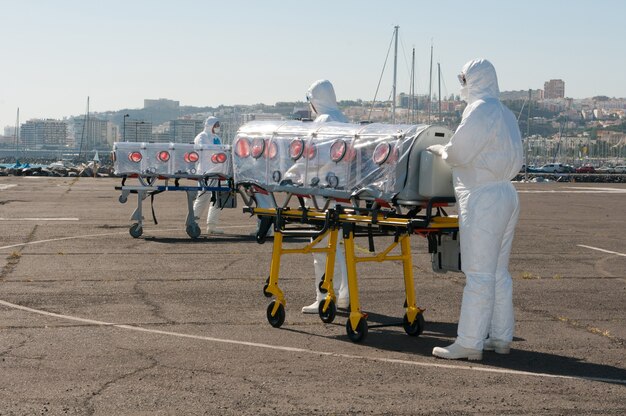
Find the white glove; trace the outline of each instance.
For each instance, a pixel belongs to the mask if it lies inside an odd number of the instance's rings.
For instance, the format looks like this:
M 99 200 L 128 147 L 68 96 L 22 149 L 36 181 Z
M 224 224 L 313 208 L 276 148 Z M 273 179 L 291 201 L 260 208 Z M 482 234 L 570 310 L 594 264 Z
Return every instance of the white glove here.
M 443 154 L 445 147 L 445 146 L 439 144 L 435 144 L 428 147 L 426 150 L 436 155 L 441 157 Z

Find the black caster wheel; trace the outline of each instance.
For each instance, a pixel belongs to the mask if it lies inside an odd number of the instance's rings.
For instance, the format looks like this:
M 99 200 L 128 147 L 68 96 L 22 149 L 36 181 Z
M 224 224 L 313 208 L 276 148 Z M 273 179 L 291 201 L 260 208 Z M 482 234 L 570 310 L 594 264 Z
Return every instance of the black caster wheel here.
M 361 318 L 358 323 L 356 331 L 353 330 L 349 319 L 348 320 L 346 326 L 347 335 L 351 341 L 356 343 L 362 341 L 366 337 L 368 330 L 367 322 L 365 318 Z
M 137 223 L 136 223 L 132 225 L 129 230 L 129 234 L 134 238 L 138 238 L 142 235 L 143 231 L 142 227 Z
M 195 239 L 199 237 L 201 233 L 201 231 L 200 227 L 196 224 L 191 224 L 193 225 L 189 225 L 186 227 L 186 231 L 187 235 L 193 239 Z
M 323 274 L 321 279 L 318 285 L 318 288 L 320 292 L 324 294 L 327 293 L 327 289 L 322 287 L 323 284 L 325 279 L 325 274 Z
M 122 195 L 120 195 L 118 199 L 119 202 L 123 204 L 127 202 L 127 197 L 126 197 Z
M 422 313 L 419 313 L 416 318 L 412 324 L 409 324 L 407 315 L 405 314 L 403 318 L 403 327 L 406 333 L 411 336 L 419 336 L 423 331 L 425 324 L 425 320 Z
M 267 308 L 267 312 L 266 313 L 268 321 L 272 327 L 277 328 L 281 327 L 284 322 L 285 318 L 285 312 L 284 305 L 280 304 L 276 313 L 273 317 L 272 315 L 272 311 L 274 307 L 276 300 L 272 300 L 269 304 Z
M 269 277 L 268 277 L 265 282 L 264 286 L 263 287 L 263 293 L 265 297 L 269 297 L 268 298 L 273 296 L 272 293 L 268 292 L 267 290 L 269 286 Z
M 323 312 L 323 308 L 325 303 L 325 300 L 321 300 L 319 304 L 318 309 L 318 313 L 321 320 L 325 323 L 332 323 L 336 315 L 336 307 L 335 303 L 331 300 L 326 311 L 327 312 Z

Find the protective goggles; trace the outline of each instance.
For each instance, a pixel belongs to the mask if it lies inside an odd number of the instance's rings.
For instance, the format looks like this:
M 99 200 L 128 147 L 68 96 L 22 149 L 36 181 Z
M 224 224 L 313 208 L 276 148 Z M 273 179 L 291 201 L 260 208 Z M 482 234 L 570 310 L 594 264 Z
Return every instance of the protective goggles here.
M 466 86 L 467 82 L 466 79 L 465 74 L 462 73 L 457 76 L 462 86 Z

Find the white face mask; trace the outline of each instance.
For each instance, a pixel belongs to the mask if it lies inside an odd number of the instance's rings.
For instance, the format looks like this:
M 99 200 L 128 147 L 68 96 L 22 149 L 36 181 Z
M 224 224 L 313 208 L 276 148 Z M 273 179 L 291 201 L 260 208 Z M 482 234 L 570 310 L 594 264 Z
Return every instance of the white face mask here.
M 220 128 L 218 125 L 217 127 L 213 127 L 213 130 L 212 130 L 214 134 L 219 134 L 220 132 Z
M 469 89 L 466 84 L 466 86 L 461 87 L 460 91 L 460 95 L 461 99 L 467 102 L 468 100 L 469 102 Z

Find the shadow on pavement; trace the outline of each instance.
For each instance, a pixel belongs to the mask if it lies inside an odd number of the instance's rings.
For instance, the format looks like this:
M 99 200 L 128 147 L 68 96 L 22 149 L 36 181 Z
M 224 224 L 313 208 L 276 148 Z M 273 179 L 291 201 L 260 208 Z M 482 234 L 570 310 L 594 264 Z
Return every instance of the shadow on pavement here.
M 482 361 L 475 363 L 482 366 L 538 374 L 545 374 L 551 376 L 578 378 L 626 386 L 626 369 L 609 365 L 587 362 L 582 359 L 544 352 L 520 350 L 515 346 L 523 346 L 524 339 L 515 337 L 510 355 L 501 355 L 494 352 L 485 352 Z M 366 339 L 360 344 L 376 349 L 413 354 L 438 360 L 432 356 L 432 349 L 437 346 L 447 346 L 456 338 L 457 323 L 433 322 L 427 321 L 424 332 L 418 337 L 408 336 L 402 328 L 401 318 L 372 313 L 368 313 L 368 334 Z M 336 320 L 330 325 L 345 327 L 347 321 L 348 313 L 339 309 Z M 352 342 L 345 334 L 331 337 L 344 342 Z M 306 331 L 284 328 L 289 331 L 327 338 L 323 335 L 310 334 Z

